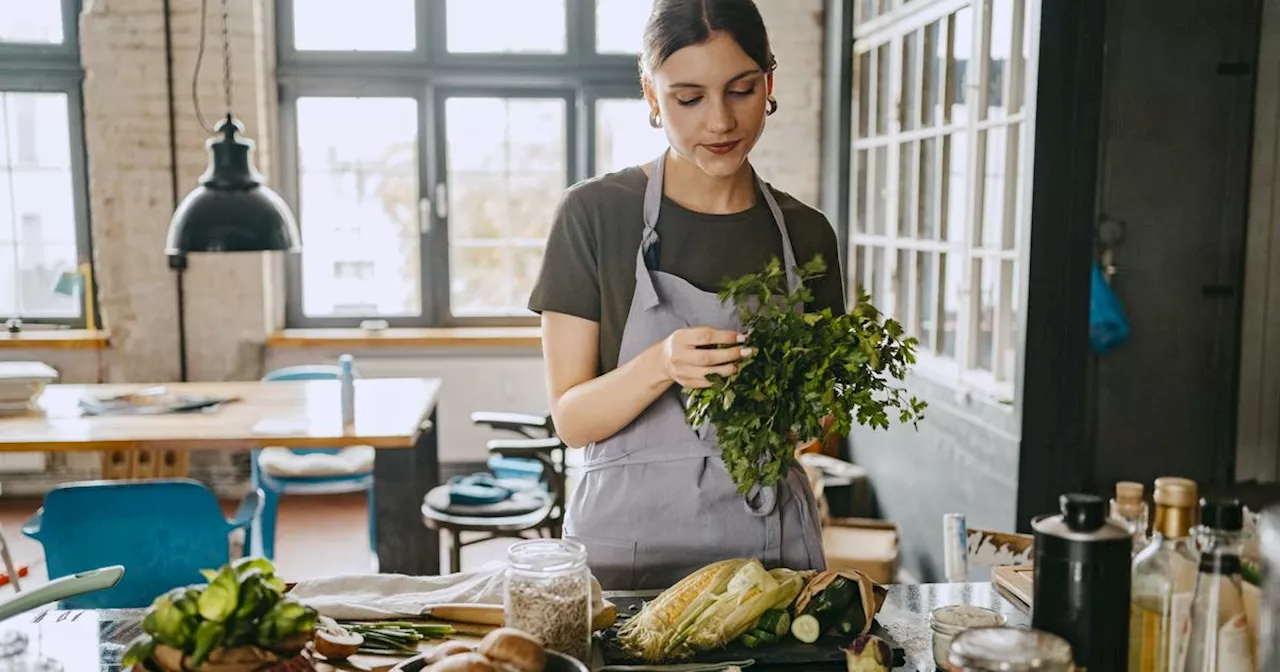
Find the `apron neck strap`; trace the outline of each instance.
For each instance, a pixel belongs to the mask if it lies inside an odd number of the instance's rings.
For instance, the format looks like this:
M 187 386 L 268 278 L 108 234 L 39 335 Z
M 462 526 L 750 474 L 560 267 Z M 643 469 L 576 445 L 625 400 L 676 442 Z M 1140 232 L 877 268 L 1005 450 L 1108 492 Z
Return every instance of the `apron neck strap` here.
M 659 239 L 656 228 L 663 196 L 666 150 L 661 155 L 652 162 L 644 199 L 644 228 L 641 241 L 640 256 L 641 261 L 650 261 L 656 269 L 656 259 L 647 259 Z M 797 263 L 782 211 L 768 184 L 752 169 L 759 191 L 769 209 L 781 236 L 783 251 L 783 263 L 787 276 L 789 289 L 794 292 L 800 285 Z

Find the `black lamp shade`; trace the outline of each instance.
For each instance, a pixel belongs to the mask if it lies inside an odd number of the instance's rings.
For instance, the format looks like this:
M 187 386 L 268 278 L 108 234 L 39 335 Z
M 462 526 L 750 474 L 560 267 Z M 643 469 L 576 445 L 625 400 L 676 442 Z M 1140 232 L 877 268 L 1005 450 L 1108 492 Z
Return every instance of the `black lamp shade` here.
M 191 252 L 301 251 L 301 243 L 297 223 L 287 204 L 279 195 L 266 186 L 251 161 L 252 141 L 238 136 L 244 127 L 229 116 L 217 127 L 221 137 L 211 139 L 206 143 L 210 160 L 209 167 L 200 179 L 200 185 L 186 196 L 176 209 L 168 231 L 165 252 L 171 257 L 181 257 Z

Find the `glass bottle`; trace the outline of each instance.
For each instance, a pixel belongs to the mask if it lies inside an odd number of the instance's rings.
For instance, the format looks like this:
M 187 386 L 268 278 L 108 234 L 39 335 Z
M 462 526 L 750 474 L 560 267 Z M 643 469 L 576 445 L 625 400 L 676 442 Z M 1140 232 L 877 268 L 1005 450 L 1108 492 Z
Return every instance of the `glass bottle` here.
M 1238 500 L 1216 501 L 1202 501 L 1200 508 L 1201 525 L 1195 529 L 1199 552 L 1199 566 L 1191 609 L 1185 672 L 1251 672 L 1255 669 L 1248 623 L 1246 619 L 1243 599 L 1240 552 L 1243 546 L 1243 506 Z
M 1155 511 L 1151 542 L 1134 558 L 1133 565 L 1129 633 L 1129 657 L 1128 672 L 1180 672 L 1185 639 L 1186 622 L 1194 589 L 1198 559 L 1191 543 L 1190 535 L 1196 513 L 1197 489 L 1195 482 L 1185 478 L 1165 477 L 1156 480 L 1154 493 Z
M 1117 482 L 1115 489 L 1115 496 L 1110 503 L 1111 516 L 1121 520 L 1130 531 L 1134 540 L 1134 556 L 1143 549 L 1148 542 L 1148 523 L 1149 509 L 1143 498 L 1144 492 L 1144 487 L 1142 483 L 1127 481 Z
M 578 542 L 562 539 L 535 539 L 515 543 L 509 549 L 504 591 L 504 620 L 506 625 L 539 637 L 547 649 L 570 656 L 584 663 L 590 664 L 592 589 L 591 575 L 586 563 L 587 555 L 585 547 Z
M 1280 670 L 1280 505 L 1272 505 L 1262 511 L 1258 523 L 1258 531 L 1262 569 L 1261 603 L 1259 607 L 1259 622 L 1257 627 L 1260 670 Z

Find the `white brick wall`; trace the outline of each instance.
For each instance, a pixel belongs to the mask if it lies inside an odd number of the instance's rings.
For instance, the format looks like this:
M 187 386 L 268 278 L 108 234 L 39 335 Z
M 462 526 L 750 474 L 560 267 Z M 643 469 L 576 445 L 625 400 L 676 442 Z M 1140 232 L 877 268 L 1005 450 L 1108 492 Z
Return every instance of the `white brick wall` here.
M 779 104 L 778 111 L 769 118 L 765 133 L 753 154 L 753 161 L 765 179 L 809 204 L 818 207 L 821 134 L 821 112 L 823 80 L 823 0 L 756 0 L 765 21 L 778 64 L 775 74 L 774 92 Z

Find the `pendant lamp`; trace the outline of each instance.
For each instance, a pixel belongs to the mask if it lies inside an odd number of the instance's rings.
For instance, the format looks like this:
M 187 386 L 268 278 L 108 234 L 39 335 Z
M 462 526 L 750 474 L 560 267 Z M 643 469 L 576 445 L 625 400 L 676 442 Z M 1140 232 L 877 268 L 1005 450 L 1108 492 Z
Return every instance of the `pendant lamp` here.
M 196 92 L 204 43 L 204 1 L 201 8 L 201 43 L 193 84 L 193 102 L 202 127 L 215 136 L 206 142 L 209 159 L 208 167 L 195 188 L 178 205 L 170 222 L 165 247 L 173 267 L 185 266 L 185 254 L 193 252 L 301 251 L 300 235 L 295 217 L 283 199 L 267 186 L 252 162 L 253 142 L 243 136 L 244 126 L 233 116 L 231 100 L 230 48 L 227 25 L 227 0 L 222 0 L 222 24 L 223 72 L 226 115 L 216 128 L 211 128 L 201 113 Z

